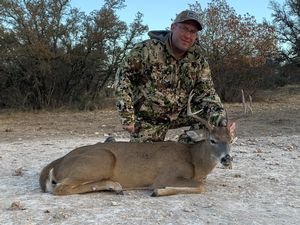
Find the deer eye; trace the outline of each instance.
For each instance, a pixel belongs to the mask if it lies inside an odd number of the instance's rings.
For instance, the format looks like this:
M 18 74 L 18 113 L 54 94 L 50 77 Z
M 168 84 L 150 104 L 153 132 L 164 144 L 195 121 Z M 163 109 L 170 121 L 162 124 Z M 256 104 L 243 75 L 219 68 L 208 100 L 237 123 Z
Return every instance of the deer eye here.
M 214 139 L 210 139 L 211 144 L 216 144 L 217 143 Z

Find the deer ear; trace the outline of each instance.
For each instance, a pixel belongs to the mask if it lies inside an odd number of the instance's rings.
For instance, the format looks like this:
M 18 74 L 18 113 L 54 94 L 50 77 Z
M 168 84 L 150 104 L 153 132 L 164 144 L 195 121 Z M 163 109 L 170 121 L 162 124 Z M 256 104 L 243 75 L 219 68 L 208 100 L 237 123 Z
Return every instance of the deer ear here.
M 195 131 L 191 130 L 192 131 L 187 131 L 186 134 L 190 137 L 193 142 L 198 142 L 204 139 L 204 138 L 203 134 L 199 134 Z
M 230 135 L 232 138 L 236 136 L 235 132 L 236 134 L 236 123 L 234 122 L 228 122 L 227 126 L 228 132 L 229 130 Z
M 228 128 L 230 129 L 234 129 L 235 131 L 236 127 L 236 123 L 231 121 L 229 121 L 227 125 Z

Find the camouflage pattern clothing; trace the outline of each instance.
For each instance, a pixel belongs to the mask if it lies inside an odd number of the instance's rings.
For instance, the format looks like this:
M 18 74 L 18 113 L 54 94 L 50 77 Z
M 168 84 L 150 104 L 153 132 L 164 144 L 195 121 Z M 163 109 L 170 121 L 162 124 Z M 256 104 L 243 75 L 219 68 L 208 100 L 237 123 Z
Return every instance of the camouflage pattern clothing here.
M 121 119 L 123 125 L 135 124 L 135 133 L 132 134 L 132 141 L 138 142 L 153 141 L 163 141 L 168 130 L 171 129 L 191 125 L 198 122 L 186 116 L 186 110 L 189 93 L 194 90 L 195 94 L 191 103 L 193 112 L 201 110 L 197 115 L 209 121 L 215 125 L 219 125 L 225 118 L 225 114 L 223 106 L 215 90 L 211 76 L 211 72 L 207 61 L 203 58 L 198 41 L 190 48 L 183 59 L 177 60 L 171 50 L 171 32 L 167 31 L 149 32 L 150 39 L 135 45 L 118 70 L 115 81 L 117 102 L 117 106 Z

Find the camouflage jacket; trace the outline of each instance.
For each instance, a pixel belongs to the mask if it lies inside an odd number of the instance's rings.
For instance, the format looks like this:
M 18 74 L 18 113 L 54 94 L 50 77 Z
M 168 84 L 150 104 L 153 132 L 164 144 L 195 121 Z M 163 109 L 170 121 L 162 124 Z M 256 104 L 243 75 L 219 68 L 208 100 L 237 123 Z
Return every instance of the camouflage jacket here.
M 194 89 L 195 94 L 192 101 L 192 110 L 202 110 L 199 114 L 202 118 L 206 119 L 216 125 L 225 118 L 225 114 L 223 106 L 215 90 L 211 76 L 211 72 L 208 64 L 201 54 L 199 43 L 195 43 L 189 50 L 183 59 L 177 60 L 174 56 L 171 49 L 171 32 L 167 31 L 153 31 L 149 33 L 150 39 L 137 44 L 135 46 L 124 60 L 117 73 L 115 83 L 116 89 L 117 105 L 121 119 L 121 123 L 125 125 L 132 124 L 138 119 L 155 120 L 162 118 L 168 118 L 172 121 L 185 114 L 188 98 L 190 91 Z

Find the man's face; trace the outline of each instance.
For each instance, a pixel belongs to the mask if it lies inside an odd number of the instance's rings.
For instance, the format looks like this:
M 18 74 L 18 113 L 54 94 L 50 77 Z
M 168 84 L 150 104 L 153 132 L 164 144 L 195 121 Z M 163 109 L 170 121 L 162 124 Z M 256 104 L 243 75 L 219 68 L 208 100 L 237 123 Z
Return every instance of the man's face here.
M 192 21 L 187 21 L 180 23 L 175 23 L 171 25 L 172 37 L 172 42 L 173 48 L 177 48 L 175 50 L 184 52 L 188 50 L 194 43 L 198 35 L 197 33 L 198 31 L 196 22 L 191 20 Z

